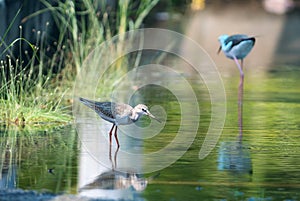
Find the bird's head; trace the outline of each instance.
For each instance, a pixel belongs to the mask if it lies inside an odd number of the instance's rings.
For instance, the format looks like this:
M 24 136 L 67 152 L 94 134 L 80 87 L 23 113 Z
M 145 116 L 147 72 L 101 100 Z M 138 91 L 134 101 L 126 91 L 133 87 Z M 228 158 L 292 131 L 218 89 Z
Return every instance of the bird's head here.
M 142 104 L 138 104 L 138 105 L 134 107 L 135 112 L 140 116 L 141 115 L 145 115 L 150 117 L 158 121 L 159 122 L 160 122 L 155 116 L 150 113 L 150 111 L 149 111 L 147 106 Z
M 219 41 L 221 45 L 222 45 L 229 36 L 225 34 L 224 35 L 220 35 L 218 38 Z
M 224 35 L 220 35 L 218 38 L 218 40 L 220 44 L 220 46 L 217 53 L 219 54 L 222 49 L 222 45 L 224 45 L 226 40 L 229 36 L 225 34 Z

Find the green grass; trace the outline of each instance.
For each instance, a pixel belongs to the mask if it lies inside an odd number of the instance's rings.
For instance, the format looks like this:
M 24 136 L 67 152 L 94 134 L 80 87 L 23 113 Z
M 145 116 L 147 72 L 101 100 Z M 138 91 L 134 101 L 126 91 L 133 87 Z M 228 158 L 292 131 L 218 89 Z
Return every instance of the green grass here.
M 97 10 L 95 5 L 89 0 L 82 0 L 82 11 L 75 13 L 75 6 L 73 1 L 63 1 L 59 2 L 57 7 L 53 7 L 45 0 L 40 1 L 47 7 L 23 19 L 24 22 L 45 12 L 51 11 L 55 21 L 59 26 L 60 34 L 56 44 L 57 49 L 54 55 L 50 59 L 46 55 L 47 48 L 42 46 L 47 30 L 37 32 L 38 37 L 35 45 L 29 43 L 22 35 L 22 27 L 20 27 L 20 36 L 12 44 L 8 45 L 5 51 L 0 54 L 5 55 L 11 46 L 20 44 L 19 41 L 25 41 L 30 47 L 33 52 L 33 56 L 29 58 L 30 62 L 25 66 L 22 61 L 18 60 L 14 64 L 10 58 L 5 61 L 0 61 L 0 124 L 8 125 L 40 127 L 42 125 L 53 125 L 70 123 L 72 120 L 71 112 L 72 94 L 72 90 L 75 79 L 81 69 L 83 62 L 90 52 L 104 41 L 111 38 L 117 34 L 122 34 L 129 30 L 138 29 L 149 12 L 156 4 L 159 0 L 147 0 L 140 3 L 137 8 L 132 9 L 136 2 L 128 0 L 120 1 L 116 13 L 107 13 L 105 9 Z M 61 70 L 56 74 L 53 73 L 54 65 Z M 135 20 L 131 20 L 129 16 L 135 16 Z M 103 16 L 99 21 L 99 15 Z M 86 20 L 77 16 L 85 17 Z M 4 45 L 1 41 L 0 45 Z

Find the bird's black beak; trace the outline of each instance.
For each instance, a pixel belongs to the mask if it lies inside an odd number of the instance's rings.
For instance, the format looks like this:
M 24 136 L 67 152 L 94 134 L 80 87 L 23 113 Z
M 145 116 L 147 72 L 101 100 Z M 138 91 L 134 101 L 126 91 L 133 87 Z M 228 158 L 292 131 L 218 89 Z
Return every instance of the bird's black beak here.
M 149 111 L 148 116 L 154 119 L 160 123 L 162 122 L 153 115 L 152 115 Z
M 221 46 L 220 46 L 217 52 L 217 54 L 219 54 L 222 48 Z

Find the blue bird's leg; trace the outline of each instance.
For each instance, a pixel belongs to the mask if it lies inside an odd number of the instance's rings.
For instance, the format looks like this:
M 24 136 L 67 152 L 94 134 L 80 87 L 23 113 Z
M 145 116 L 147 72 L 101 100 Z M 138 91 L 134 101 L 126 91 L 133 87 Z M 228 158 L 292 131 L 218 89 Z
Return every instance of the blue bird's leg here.
M 241 59 L 241 69 L 243 72 L 243 61 L 245 60 Z
M 242 67 L 239 63 L 236 57 L 234 55 L 233 57 L 235 62 L 238 68 L 240 73 L 240 77 L 244 77 L 244 75 Z M 242 61 L 241 59 L 241 63 L 244 63 Z
M 240 139 L 242 137 L 243 121 L 243 89 L 244 75 L 242 66 L 243 64 L 243 59 L 241 59 L 241 66 L 239 63 L 236 57 L 233 57 L 236 64 L 240 72 L 240 81 L 238 95 L 238 117 L 239 131 L 239 135 Z

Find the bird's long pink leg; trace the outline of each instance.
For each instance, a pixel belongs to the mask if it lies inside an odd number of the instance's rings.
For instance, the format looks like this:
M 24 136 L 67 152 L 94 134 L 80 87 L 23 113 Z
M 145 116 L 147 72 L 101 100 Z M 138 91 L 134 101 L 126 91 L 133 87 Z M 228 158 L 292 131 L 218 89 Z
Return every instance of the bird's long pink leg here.
M 109 133 L 109 137 L 110 145 L 111 146 L 112 142 L 111 144 L 112 132 L 115 126 L 115 125 L 114 123 Z
M 234 60 L 240 72 L 240 80 L 238 94 L 238 117 L 239 131 L 239 135 L 240 139 L 242 137 L 243 123 L 243 86 L 244 80 L 243 65 L 243 61 L 241 58 L 241 66 L 235 56 L 234 59 Z
M 119 147 L 120 147 L 117 135 L 117 129 L 118 127 L 116 125 L 115 134 L 114 135 L 119 149 Z

